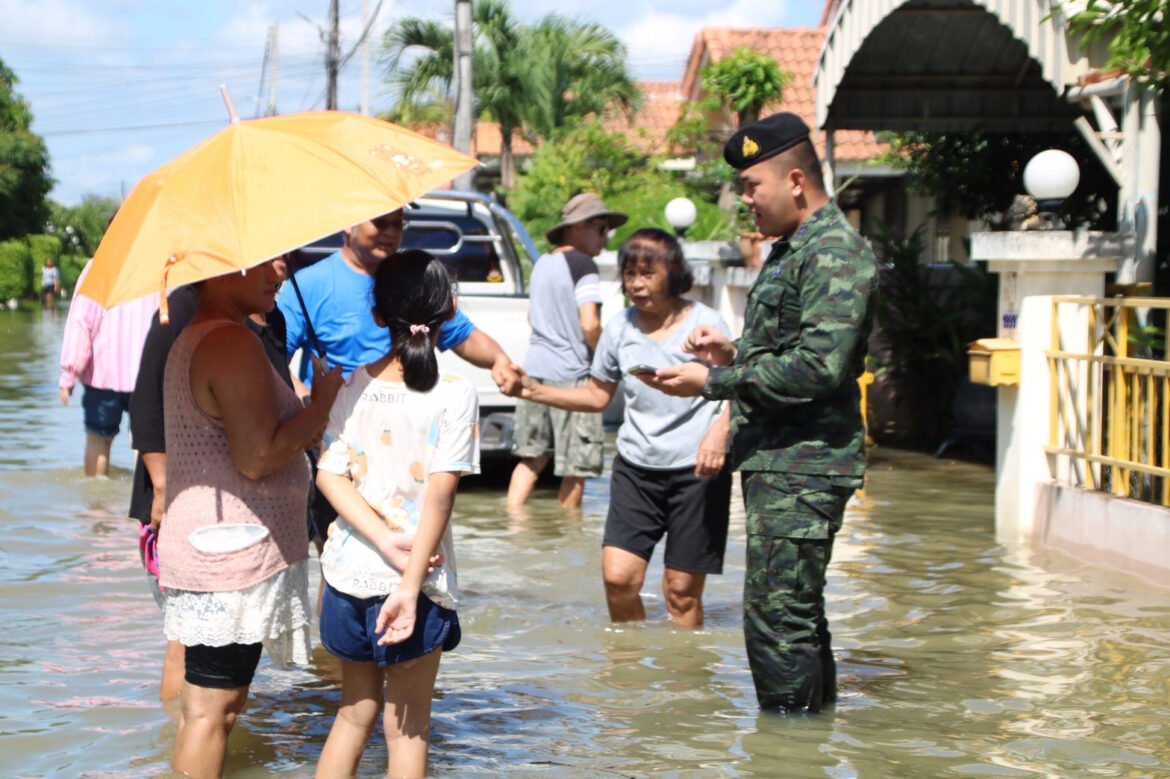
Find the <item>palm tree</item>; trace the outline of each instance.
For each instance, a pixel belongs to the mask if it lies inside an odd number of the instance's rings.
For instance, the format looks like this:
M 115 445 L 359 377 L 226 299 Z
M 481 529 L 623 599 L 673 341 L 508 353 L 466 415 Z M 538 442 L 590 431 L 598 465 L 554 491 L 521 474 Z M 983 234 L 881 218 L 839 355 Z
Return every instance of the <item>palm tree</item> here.
M 570 20 L 555 14 L 548 14 L 532 29 L 529 55 L 533 64 L 529 80 L 537 105 L 529 117 L 528 129 L 536 137 L 548 139 L 590 114 L 601 116 L 613 105 L 631 114 L 640 106 L 641 93 L 626 69 L 624 46 L 614 34 L 601 25 Z
M 511 189 L 516 181 L 512 144 L 518 132 L 534 140 L 551 138 L 556 132 L 588 114 L 602 114 L 613 102 L 630 111 L 637 106 L 641 95 L 625 70 L 625 49 L 616 37 L 600 25 L 579 23 L 548 15 L 535 26 L 522 25 L 511 13 L 507 0 L 478 0 L 474 6 L 475 44 L 473 71 L 476 116 L 496 121 L 501 131 L 501 186 Z M 390 81 L 401 89 L 400 104 L 435 102 L 434 92 L 449 96 L 454 75 L 454 31 L 436 22 L 410 17 L 386 33 L 384 44 L 389 54 Z M 406 67 L 399 67 L 405 53 L 415 47 L 423 52 Z
M 501 182 L 504 187 L 514 186 L 513 138 L 523 125 L 527 101 L 523 77 L 527 69 L 522 48 L 525 30 L 513 16 L 505 0 L 480 0 L 474 4 L 475 46 L 473 57 L 473 75 L 476 117 L 490 118 L 499 125 L 501 133 Z M 436 102 L 435 94 L 450 95 L 454 74 L 454 30 L 434 21 L 408 18 L 386 33 L 384 44 L 389 54 L 390 81 L 401 89 L 397 111 L 403 114 L 406 106 Z M 399 67 L 403 56 L 411 47 L 424 51 L 405 68 Z

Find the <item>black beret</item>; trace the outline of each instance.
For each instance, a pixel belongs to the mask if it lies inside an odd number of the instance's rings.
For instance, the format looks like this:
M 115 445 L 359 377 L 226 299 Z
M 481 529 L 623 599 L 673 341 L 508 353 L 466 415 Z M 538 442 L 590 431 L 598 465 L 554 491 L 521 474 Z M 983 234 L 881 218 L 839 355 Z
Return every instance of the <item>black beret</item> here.
M 777 113 L 740 129 L 727 141 L 724 150 L 724 158 L 735 170 L 742 170 L 774 156 L 808 139 L 810 132 L 808 126 L 797 115 L 790 113 Z

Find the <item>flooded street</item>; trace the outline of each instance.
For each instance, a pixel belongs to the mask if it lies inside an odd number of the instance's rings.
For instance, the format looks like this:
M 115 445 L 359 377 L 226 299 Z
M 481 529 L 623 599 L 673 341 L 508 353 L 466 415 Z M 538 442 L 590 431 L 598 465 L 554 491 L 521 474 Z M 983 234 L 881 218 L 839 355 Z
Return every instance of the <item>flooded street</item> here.
M 562 514 L 551 489 L 540 490 L 525 515 L 507 515 L 500 485 L 471 485 L 461 491 L 453 519 L 459 563 L 463 643 L 442 660 L 434 713 L 432 774 L 616 776 L 1170 776 L 1170 593 L 1133 578 L 1039 549 L 1003 547 L 994 540 L 991 468 L 880 448 L 873 450 L 866 494 L 852 502 L 834 550 L 826 595 L 839 665 L 840 702 L 823 716 L 783 717 L 758 713 L 743 647 L 739 607 L 744 561 L 743 515 L 736 495 L 724 576 L 708 578 L 705 629 L 687 633 L 670 628 L 660 594 L 661 558 L 656 556 L 647 578 L 648 624 L 613 628 L 608 623 L 600 578 L 601 539 L 609 480 L 590 480 L 582 513 Z M 126 517 L 132 458 L 124 431 L 113 445 L 114 477 L 103 482 L 83 479 L 80 390 L 66 409 L 56 399 L 57 360 L 65 312 L 0 311 L 0 522 L 0 775 L 127 777 L 167 773 L 175 720 L 156 700 L 163 645 L 160 615 L 147 589 L 136 553 L 137 523 Z M 318 647 L 313 668 L 281 673 L 262 660 L 251 700 L 232 737 L 226 773 L 232 777 L 310 776 L 338 703 L 338 665 Z M 361 775 L 378 776 L 386 768 L 384 742 L 379 732 L 364 756 Z

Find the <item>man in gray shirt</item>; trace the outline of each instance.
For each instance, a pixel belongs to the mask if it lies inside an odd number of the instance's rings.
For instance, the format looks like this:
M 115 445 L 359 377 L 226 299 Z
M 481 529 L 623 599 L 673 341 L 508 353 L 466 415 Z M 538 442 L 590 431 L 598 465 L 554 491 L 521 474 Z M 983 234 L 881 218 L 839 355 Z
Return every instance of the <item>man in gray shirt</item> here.
M 587 383 L 592 353 L 602 332 L 600 317 L 601 294 L 595 257 L 607 246 L 609 231 L 627 222 L 627 215 L 609 211 L 595 193 L 582 193 L 572 198 L 563 209 L 561 222 L 546 233 L 547 240 L 556 248 L 536 261 L 530 280 L 530 321 L 532 332 L 524 368 L 530 377 L 549 386 L 574 387 Z M 558 499 L 563 508 L 581 505 L 585 478 L 601 476 L 603 463 L 601 414 L 565 411 L 518 399 L 516 415 L 516 455 L 521 458 L 512 474 L 506 502 L 511 508 L 525 504 L 550 456 L 555 458 L 554 474 L 562 478 Z

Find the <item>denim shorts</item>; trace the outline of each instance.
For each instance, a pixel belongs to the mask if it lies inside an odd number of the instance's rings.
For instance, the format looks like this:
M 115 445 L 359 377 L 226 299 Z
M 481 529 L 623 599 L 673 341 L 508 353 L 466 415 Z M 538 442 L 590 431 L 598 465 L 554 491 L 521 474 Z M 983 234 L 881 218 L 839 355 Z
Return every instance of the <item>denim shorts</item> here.
M 440 647 L 445 651 L 453 649 L 461 642 L 461 631 L 457 613 L 436 604 L 424 595 L 420 594 L 416 608 L 415 630 L 409 638 L 399 643 L 382 646 L 377 644 L 379 635 L 375 633 L 376 620 L 385 597 L 361 599 L 338 591 L 326 583 L 320 615 L 320 635 L 322 645 L 334 656 L 352 662 L 376 662 L 379 667 L 405 662 L 429 654 Z
M 104 438 L 113 438 L 118 434 L 123 413 L 128 413 L 131 393 L 96 388 L 84 385 L 84 393 L 82 401 L 84 427 L 87 432 Z

